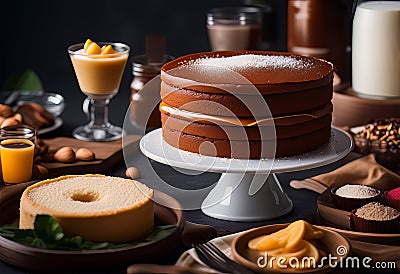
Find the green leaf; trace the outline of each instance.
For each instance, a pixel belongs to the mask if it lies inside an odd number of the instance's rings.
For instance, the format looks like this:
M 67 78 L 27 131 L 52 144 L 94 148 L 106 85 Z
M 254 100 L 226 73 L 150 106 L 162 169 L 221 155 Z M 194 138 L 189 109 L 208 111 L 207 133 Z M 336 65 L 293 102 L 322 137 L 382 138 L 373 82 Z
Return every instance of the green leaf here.
M 21 73 L 16 75 L 11 76 L 5 83 L 3 87 L 3 90 L 10 91 L 18 90 L 35 91 L 43 91 L 43 87 L 41 81 L 38 76 L 32 69 L 28 69 Z
M 35 219 L 34 225 L 35 231 L 38 237 L 44 239 L 42 240 L 50 242 L 55 242 L 62 239 L 64 235 L 62 228 L 55 218 L 51 216 L 47 215 L 37 215 Z
M 172 225 L 158 226 L 154 227 L 153 231 L 144 239 L 129 243 L 120 244 L 116 244 L 108 242 L 98 242 L 86 241 L 80 236 L 68 237 L 64 235 L 62 228 L 55 218 L 47 215 L 37 215 L 34 224 L 34 229 L 19 229 L 15 226 L 9 225 L 0 226 L 0 235 L 6 238 L 22 244 L 38 248 L 54 249 L 59 250 L 95 250 L 111 248 L 134 247 L 141 244 L 160 240 L 172 234 L 178 227 Z
M 166 237 L 167 236 L 171 234 L 176 230 L 176 226 L 172 225 L 165 225 L 163 226 L 158 226 L 154 228 L 153 232 L 146 237 L 146 241 L 150 242 L 152 241 L 156 241 Z

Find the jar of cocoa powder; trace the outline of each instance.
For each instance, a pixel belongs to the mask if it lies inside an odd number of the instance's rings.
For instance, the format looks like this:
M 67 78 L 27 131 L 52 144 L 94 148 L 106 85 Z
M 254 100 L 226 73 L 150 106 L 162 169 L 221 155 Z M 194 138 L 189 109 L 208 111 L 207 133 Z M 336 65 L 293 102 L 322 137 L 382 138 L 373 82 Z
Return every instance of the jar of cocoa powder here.
M 344 82 L 350 81 L 351 53 L 351 42 L 352 0 L 288 0 L 288 13 L 287 46 L 288 51 L 296 54 L 316 57 L 324 59 L 333 63 L 337 70 L 337 72 Z

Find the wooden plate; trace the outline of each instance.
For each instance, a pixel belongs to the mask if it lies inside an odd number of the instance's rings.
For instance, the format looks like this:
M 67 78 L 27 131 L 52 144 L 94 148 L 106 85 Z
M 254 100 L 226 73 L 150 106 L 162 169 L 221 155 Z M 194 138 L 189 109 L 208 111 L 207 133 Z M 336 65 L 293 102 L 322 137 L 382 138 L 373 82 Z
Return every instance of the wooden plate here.
M 350 229 L 350 212 L 338 209 L 334 205 L 330 195 L 330 187 L 320 195 L 317 202 L 318 213 L 322 224 L 332 227 L 336 231 L 340 233 L 350 239 L 355 240 L 366 242 L 381 244 L 400 245 L 400 234 L 389 234 L 373 233 L 355 232 Z
M 247 232 L 242 234 L 235 238 L 231 245 L 232 254 L 235 260 L 245 266 L 259 273 L 296 273 L 296 271 L 289 269 L 272 269 L 268 267 L 263 268 L 257 265 L 257 259 L 260 255 L 260 253 L 249 250 L 248 246 L 248 242 L 252 239 L 262 235 L 270 234 L 288 226 L 290 224 L 275 224 L 252 229 Z M 336 232 L 324 227 L 316 226 L 323 231 L 323 237 L 317 241 L 321 244 L 321 248 L 328 254 L 337 257 L 337 260 L 333 260 L 332 264 L 334 261 L 339 262 L 340 258 L 344 259 L 350 254 L 351 248 L 350 244 L 347 239 Z M 320 268 L 312 268 L 304 270 L 301 270 L 301 273 L 306 273 L 310 272 L 317 273 L 324 273 L 332 270 L 327 264 Z
M 83 270 L 108 269 L 124 268 L 132 263 L 141 262 L 156 262 L 170 255 L 180 242 L 184 225 L 184 219 L 180 204 L 174 198 L 158 191 L 154 191 L 155 200 L 160 201 L 160 204 L 155 204 L 155 221 L 156 225 L 177 225 L 177 230 L 167 237 L 158 241 L 144 244 L 140 246 L 124 247 L 112 249 L 96 250 L 72 251 L 52 250 L 29 247 L 12 241 L 0 236 L 0 259 L 12 265 L 17 267 L 35 271 L 45 271 L 58 272 L 65 271 L 78 272 Z M 8 186 L 0 190 L 0 225 L 7 224 L 17 220 L 19 216 L 19 203 L 20 197 L 28 182 L 24 185 Z

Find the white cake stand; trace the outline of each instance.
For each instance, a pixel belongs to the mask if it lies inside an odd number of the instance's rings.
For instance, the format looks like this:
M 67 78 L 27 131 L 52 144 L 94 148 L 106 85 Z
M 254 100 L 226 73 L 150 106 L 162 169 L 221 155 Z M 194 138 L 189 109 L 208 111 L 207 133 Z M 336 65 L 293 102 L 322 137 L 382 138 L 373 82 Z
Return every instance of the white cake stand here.
M 146 156 L 158 162 L 175 167 L 199 171 L 216 172 L 223 173 L 219 180 L 202 203 L 202 211 L 212 217 L 225 220 L 238 221 L 255 221 L 271 219 L 286 214 L 291 211 L 293 205 L 291 200 L 282 189 L 275 173 L 298 171 L 313 168 L 332 163 L 345 157 L 352 149 L 353 145 L 351 136 L 340 129 L 333 128 L 329 143 L 311 152 L 291 157 L 271 159 L 255 159 L 251 160 L 241 159 L 234 159 L 206 156 L 181 150 L 171 146 L 163 140 L 161 129 L 154 130 L 143 137 L 140 142 L 140 149 Z

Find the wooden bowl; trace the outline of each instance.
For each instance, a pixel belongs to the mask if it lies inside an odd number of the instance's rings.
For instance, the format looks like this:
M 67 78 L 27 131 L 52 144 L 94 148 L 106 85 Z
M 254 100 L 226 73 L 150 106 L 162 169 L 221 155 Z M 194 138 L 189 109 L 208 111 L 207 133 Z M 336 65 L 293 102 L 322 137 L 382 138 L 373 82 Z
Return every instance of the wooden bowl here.
M 353 127 L 365 124 L 376 119 L 382 119 L 394 117 L 400 117 L 400 99 L 375 99 L 360 97 L 350 88 L 348 88 L 343 90 L 334 92 L 332 101 L 333 105 L 333 125 L 339 127 Z
M 253 229 L 235 238 L 231 245 L 232 253 L 235 261 L 258 273 L 297 273 L 297 271 L 292 269 L 273 269 L 268 267 L 262 268 L 257 265 L 257 259 L 260 255 L 259 252 L 254 252 L 248 248 L 248 242 L 252 239 L 262 235 L 270 234 L 288 226 L 290 224 L 274 224 Z M 331 261 L 338 263 L 341 259 L 345 259 L 350 252 L 351 248 L 350 244 L 347 239 L 338 233 L 328 229 L 327 227 L 315 226 L 319 229 L 323 231 L 323 237 L 314 242 L 327 253 L 337 257 L 337 259 Z M 329 265 L 325 264 L 322 268 L 312 268 L 299 271 L 302 273 L 324 273 L 332 270 Z
M 184 226 L 184 217 L 179 202 L 170 196 L 158 191 L 154 191 L 154 197 L 160 204 L 155 203 L 155 221 L 156 225 L 174 225 L 178 227 L 172 234 L 158 241 L 146 243 L 142 245 L 100 250 L 93 250 L 71 251 L 43 249 L 26 246 L 12 241 L 0 236 L 0 259 L 14 266 L 29 270 L 43 272 L 78 272 L 86 270 L 94 270 L 119 269 L 126 272 L 125 268 L 132 263 L 155 262 L 159 261 L 169 256 L 180 243 L 181 238 Z M 20 184 L 22 185 L 8 186 L 0 190 L 0 209 L 2 213 L 0 219 L 0 225 L 11 223 L 12 219 L 18 218 L 19 212 L 19 204 L 20 196 L 26 184 Z

